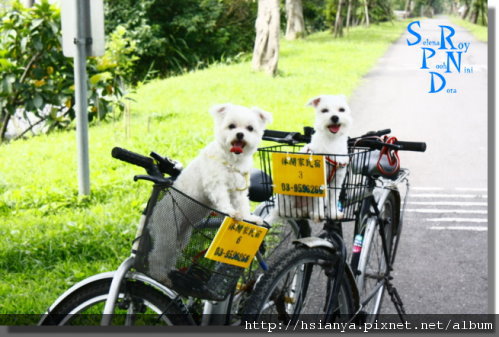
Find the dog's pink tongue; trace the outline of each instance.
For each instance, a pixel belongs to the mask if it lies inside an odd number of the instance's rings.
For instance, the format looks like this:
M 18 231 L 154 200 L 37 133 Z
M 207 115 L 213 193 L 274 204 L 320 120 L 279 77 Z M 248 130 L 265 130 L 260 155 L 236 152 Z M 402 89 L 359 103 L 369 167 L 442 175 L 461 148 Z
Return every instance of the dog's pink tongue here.
M 330 132 L 335 133 L 337 133 L 339 131 L 340 127 L 340 125 L 330 125 L 328 128 Z
M 243 143 L 241 142 L 234 142 L 231 147 L 230 152 L 232 152 L 238 154 L 242 153 L 243 151 Z

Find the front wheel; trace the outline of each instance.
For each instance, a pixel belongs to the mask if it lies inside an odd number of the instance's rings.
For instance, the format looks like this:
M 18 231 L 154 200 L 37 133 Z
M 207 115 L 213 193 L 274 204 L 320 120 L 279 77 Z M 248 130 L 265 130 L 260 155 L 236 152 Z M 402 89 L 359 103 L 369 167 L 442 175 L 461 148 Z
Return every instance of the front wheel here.
M 191 324 L 185 312 L 183 312 L 179 304 L 158 290 L 139 281 L 127 280 L 121 287 L 112 323 L 114 325 L 187 325 Z M 103 311 L 112 279 L 104 279 L 86 285 L 78 289 L 53 308 L 42 321 L 40 325 L 100 325 Z
M 390 261 L 393 250 L 393 244 L 399 219 L 400 203 L 394 192 L 390 192 L 379 210 L 380 217 L 377 218 L 369 211 L 370 203 L 365 203 L 362 208 L 359 218 L 358 226 L 363 234 L 363 244 L 359 259 L 358 270 L 357 283 L 359 290 L 361 303 L 367 302 L 362 310 L 366 315 L 366 322 L 374 322 L 380 311 L 385 289 L 385 282 L 384 277 L 388 271 L 387 258 L 383 246 L 380 226 L 382 226 L 388 253 L 388 261 Z
M 309 248 L 305 247 L 297 247 L 283 255 L 281 260 L 270 268 L 257 285 L 246 306 L 243 321 L 249 322 L 260 321 L 278 321 L 287 324 L 298 319 L 304 319 L 316 321 L 323 320 L 326 314 L 329 293 L 332 288 L 335 273 L 333 269 L 337 261 L 337 255 L 322 247 Z M 337 306 L 333 312 L 333 317 L 346 317 L 341 315 L 351 315 L 354 311 L 353 296 L 346 274 L 341 284 Z

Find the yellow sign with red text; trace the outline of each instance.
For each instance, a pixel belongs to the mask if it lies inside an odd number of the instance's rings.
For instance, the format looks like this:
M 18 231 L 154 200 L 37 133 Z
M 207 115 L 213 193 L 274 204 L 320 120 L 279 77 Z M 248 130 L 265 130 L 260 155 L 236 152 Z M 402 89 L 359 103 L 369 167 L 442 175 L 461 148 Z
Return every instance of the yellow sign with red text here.
M 264 238 L 267 233 L 268 229 L 263 227 L 226 217 L 216 234 L 205 255 L 205 258 L 245 268 L 249 267 Z
M 327 188 L 326 179 L 325 157 L 321 155 L 303 154 L 298 154 L 278 153 L 272 153 L 273 188 L 275 193 L 282 194 L 300 196 L 321 197 L 325 197 Z

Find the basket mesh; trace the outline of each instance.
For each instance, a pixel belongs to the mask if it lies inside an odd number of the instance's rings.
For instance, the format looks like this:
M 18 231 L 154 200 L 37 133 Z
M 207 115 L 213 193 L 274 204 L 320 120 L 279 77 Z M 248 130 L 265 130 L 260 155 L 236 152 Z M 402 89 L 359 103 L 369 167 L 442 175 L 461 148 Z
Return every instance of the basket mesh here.
M 307 218 L 317 220 L 331 219 L 341 221 L 351 221 L 355 219 L 355 215 L 360 203 L 364 199 L 367 181 L 362 168 L 368 166 L 371 150 L 359 148 L 350 148 L 349 154 L 343 155 L 313 153 L 325 157 L 326 167 L 327 191 L 325 197 L 314 197 L 277 194 L 273 201 L 268 201 L 274 203 L 280 217 L 287 218 Z M 261 168 L 268 176 L 263 175 L 263 183 L 269 185 L 269 188 L 274 188 L 273 181 L 277 173 L 272 171 L 272 153 L 304 154 L 299 146 L 285 145 L 278 145 L 259 149 Z M 348 163 L 345 167 L 337 163 Z M 294 190 L 298 189 L 295 184 Z
M 204 258 L 205 253 L 216 234 L 226 215 L 218 212 L 198 202 L 172 187 L 161 190 L 156 201 L 150 199 L 147 217 L 139 240 L 134 268 L 178 292 L 180 295 L 220 301 L 224 299 L 234 288 L 244 268 L 217 262 Z

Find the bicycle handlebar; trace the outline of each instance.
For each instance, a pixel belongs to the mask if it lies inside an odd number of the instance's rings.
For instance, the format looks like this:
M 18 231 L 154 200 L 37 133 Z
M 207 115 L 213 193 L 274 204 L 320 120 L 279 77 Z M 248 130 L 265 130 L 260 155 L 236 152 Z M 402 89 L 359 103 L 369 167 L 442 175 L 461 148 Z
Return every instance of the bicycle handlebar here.
M 166 157 L 163 157 L 154 152 L 151 152 L 151 157 L 147 157 L 137 153 L 118 147 L 114 147 L 111 152 L 112 157 L 137 166 L 143 167 L 149 175 L 156 177 L 162 177 L 164 173 L 176 178 L 180 173 L 182 169 L 177 167 L 175 162 Z M 378 138 L 391 132 L 390 128 L 382 130 L 369 132 L 359 137 L 348 139 L 348 145 L 356 147 L 366 147 L 380 150 L 384 147 L 396 150 L 425 152 L 427 143 L 421 142 L 395 141 L 392 145 L 384 142 Z M 304 127 L 304 133 L 273 130 L 264 130 L 263 139 L 285 144 L 294 145 L 301 143 L 309 143 L 314 130 L 310 127 Z M 153 157 L 158 162 L 154 163 Z
M 148 170 L 152 169 L 154 162 L 152 158 L 141 155 L 119 147 L 114 147 L 111 153 L 113 158 L 115 158 L 126 162 L 135 165 L 142 167 Z
M 373 149 L 379 149 L 386 147 L 396 150 L 407 151 L 425 152 L 426 148 L 426 143 L 422 142 L 397 141 L 393 144 L 388 144 L 376 138 L 390 133 L 392 129 L 384 129 L 382 130 L 369 132 L 359 137 L 349 138 L 348 143 L 349 146 L 367 147 Z M 304 134 L 297 132 L 291 132 L 272 130 L 264 130 L 263 140 L 267 140 L 291 145 L 295 145 L 301 143 L 309 143 L 311 140 L 311 136 L 314 131 L 312 127 L 304 127 Z
M 409 151 L 424 152 L 426 151 L 426 143 L 424 142 L 414 142 L 402 141 L 398 141 L 394 143 L 401 146 L 401 150 Z

